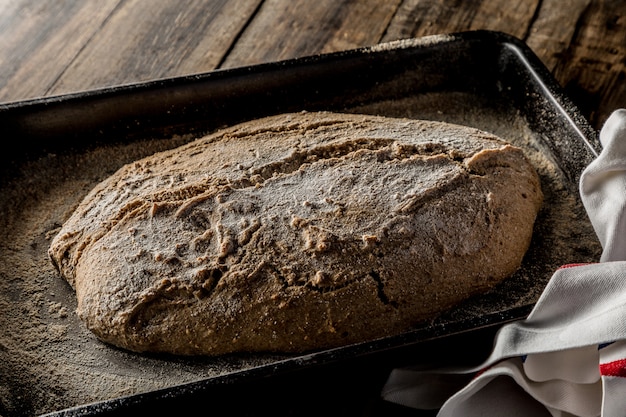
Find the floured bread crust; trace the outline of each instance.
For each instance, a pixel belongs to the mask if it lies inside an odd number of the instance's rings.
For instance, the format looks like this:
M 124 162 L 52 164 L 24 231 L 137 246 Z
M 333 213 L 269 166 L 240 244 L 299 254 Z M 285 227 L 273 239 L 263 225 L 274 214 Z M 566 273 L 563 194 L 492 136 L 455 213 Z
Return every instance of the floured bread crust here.
M 398 333 L 434 316 L 473 295 L 487 290 L 517 270 L 530 242 L 535 218 L 543 199 L 538 176 L 520 149 L 482 131 L 444 123 L 348 114 L 304 112 L 269 117 L 225 129 L 178 148 L 131 163 L 95 187 L 66 222 L 48 250 L 53 263 L 76 291 L 79 316 L 101 340 L 129 350 L 194 355 L 215 355 L 233 352 L 298 352 L 353 343 Z

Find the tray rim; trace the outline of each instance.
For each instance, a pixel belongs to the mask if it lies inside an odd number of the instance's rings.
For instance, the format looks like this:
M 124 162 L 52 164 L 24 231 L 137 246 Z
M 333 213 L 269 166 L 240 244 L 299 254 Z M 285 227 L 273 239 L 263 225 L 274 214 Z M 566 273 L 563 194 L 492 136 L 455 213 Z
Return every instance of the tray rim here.
M 588 121 L 568 96 L 552 74 L 531 49 L 520 39 L 504 32 L 489 30 L 469 30 L 466 31 L 395 40 L 372 45 L 328 53 L 324 53 L 256 64 L 220 69 L 185 75 L 159 78 L 47 96 L 0 102 L 0 116 L 6 113 L 37 108 L 50 108 L 60 104 L 70 104 L 87 99 L 108 97 L 133 93 L 197 84 L 202 82 L 256 72 L 262 73 L 286 67 L 307 66 L 326 61 L 331 61 L 343 58 L 368 55 L 375 58 L 393 51 L 426 49 L 448 43 L 477 41 L 489 43 L 510 50 L 549 97 L 555 107 L 575 129 L 592 153 L 597 154 L 601 147 L 597 138 L 597 131 L 592 128 Z

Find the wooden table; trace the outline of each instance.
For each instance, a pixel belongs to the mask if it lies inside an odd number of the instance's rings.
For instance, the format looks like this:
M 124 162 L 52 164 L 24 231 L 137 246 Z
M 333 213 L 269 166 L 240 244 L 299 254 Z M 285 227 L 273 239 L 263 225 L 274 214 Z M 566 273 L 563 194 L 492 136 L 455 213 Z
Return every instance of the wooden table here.
M 166 77 L 194 74 L 219 69 L 355 48 L 398 39 L 479 29 L 502 31 L 524 40 L 549 69 L 594 127 L 598 128 L 614 109 L 626 106 L 626 2 L 618 0 L 523 0 L 512 2 L 505 0 L 464 1 L 460 0 L 144 0 L 0 0 L 0 102 L 15 101 Z

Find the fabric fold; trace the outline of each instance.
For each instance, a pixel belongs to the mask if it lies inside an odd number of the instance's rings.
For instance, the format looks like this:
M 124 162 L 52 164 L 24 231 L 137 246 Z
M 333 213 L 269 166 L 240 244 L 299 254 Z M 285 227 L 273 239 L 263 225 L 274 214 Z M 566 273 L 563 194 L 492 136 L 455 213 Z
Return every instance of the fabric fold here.
M 620 109 L 611 114 L 599 134 L 603 152 L 582 172 L 579 186 L 582 201 L 603 249 L 600 263 L 569 266 L 555 271 L 528 318 L 505 325 L 497 332 L 491 354 L 482 364 L 464 369 L 430 369 L 406 368 L 393 370 L 381 393 L 384 399 L 411 407 L 425 409 L 439 409 L 439 416 L 541 416 L 626 416 L 626 110 Z

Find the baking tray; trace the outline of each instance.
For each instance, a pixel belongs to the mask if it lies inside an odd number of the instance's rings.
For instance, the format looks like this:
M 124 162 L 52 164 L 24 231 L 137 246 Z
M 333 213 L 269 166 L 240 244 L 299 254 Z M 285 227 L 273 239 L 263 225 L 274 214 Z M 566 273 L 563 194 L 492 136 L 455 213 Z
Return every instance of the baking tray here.
M 474 363 L 488 352 L 494 332 L 501 324 L 526 316 L 555 269 L 565 263 L 598 261 L 601 249 L 578 197 L 579 173 L 601 150 L 596 133 L 526 44 L 500 32 L 474 31 L 398 41 L 348 51 L 25 101 L 0 104 L 0 127 L 5 143 L 12 143 L 11 151 L 0 154 L 3 235 L 0 298 L 4 311 L 0 321 L 0 415 L 97 416 L 150 412 L 207 413 L 209 408 L 237 415 L 287 414 L 292 415 L 352 415 L 401 414 L 406 411 L 379 400 L 378 393 L 391 368 L 418 363 Z M 75 302 L 71 289 L 48 265 L 45 253 L 50 238 L 83 194 L 122 163 L 164 148 L 176 146 L 221 127 L 275 113 L 324 110 L 439 120 L 473 126 L 496 134 L 522 147 L 538 167 L 546 199 L 536 223 L 534 237 L 520 271 L 490 293 L 472 299 L 446 313 L 403 334 L 358 344 L 297 355 L 228 355 L 218 358 L 188 358 L 134 354 L 101 344 L 85 330 L 74 314 Z M 94 172 L 92 165 L 103 160 L 106 169 Z

